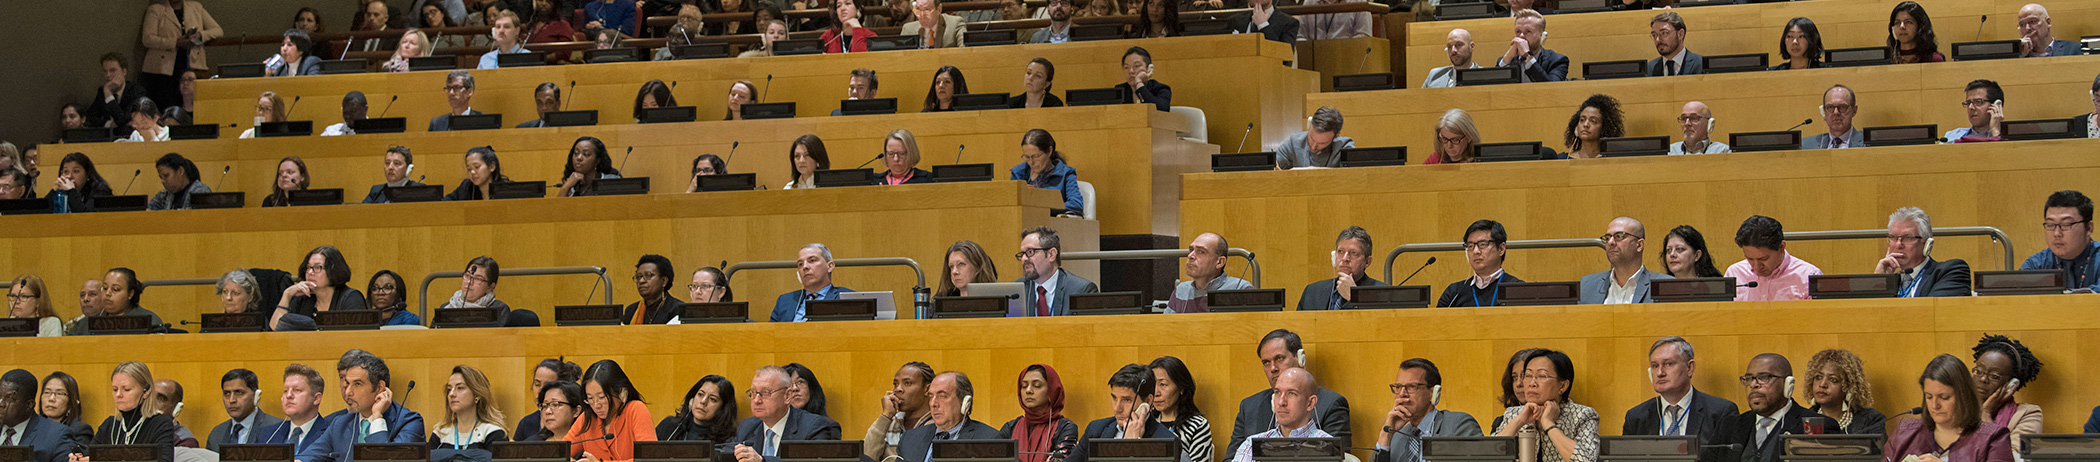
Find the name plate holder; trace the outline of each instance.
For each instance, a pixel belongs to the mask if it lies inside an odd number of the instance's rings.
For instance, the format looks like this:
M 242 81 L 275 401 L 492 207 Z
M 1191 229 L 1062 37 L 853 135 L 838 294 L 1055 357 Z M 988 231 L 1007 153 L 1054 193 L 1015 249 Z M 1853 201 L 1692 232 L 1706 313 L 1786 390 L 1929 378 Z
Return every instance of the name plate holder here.
M 1344 305 L 1346 309 L 1399 309 L 1428 308 L 1431 302 L 1431 287 L 1426 285 L 1410 285 L 1408 286 L 1357 286 L 1352 288 L 1351 302 Z

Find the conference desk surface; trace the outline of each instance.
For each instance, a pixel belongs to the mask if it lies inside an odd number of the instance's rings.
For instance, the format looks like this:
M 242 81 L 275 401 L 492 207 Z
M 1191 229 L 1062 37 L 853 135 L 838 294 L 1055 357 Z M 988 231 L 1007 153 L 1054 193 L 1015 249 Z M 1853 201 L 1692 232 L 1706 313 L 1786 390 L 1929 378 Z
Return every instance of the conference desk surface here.
M 2047 412 L 2046 433 L 2076 433 L 2089 407 L 2100 400 L 2100 371 L 2086 365 L 2099 351 L 2100 317 L 2091 316 L 2094 296 L 2061 296 L 1525 307 L 1004 319 L 978 319 L 642 326 L 289 333 L 247 333 L 0 339 L 0 360 L 42 375 L 56 368 L 81 378 L 83 390 L 96 389 L 115 364 L 133 359 L 147 363 L 157 377 L 205 389 L 230 368 L 250 368 L 273 383 L 286 363 L 303 363 L 326 371 L 347 348 L 364 348 L 388 360 L 397 401 L 423 412 L 427 423 L 441 415 L 442 387 L 432 385 L 405 392 L 406 382 L 442 383 L 455 365 L 474 366 L 488 375 L 507 422 L 533 408 L 527 391 L 531 369 L 543 358 L 561 357 L 584 366 L 602 359 L 617 360 L 646 398 L 652 416 L 669 416 L 696 378 L 718 373 L 745 389 L 758 366 L 797 362 L 811 368 L 825 385 L 829 413 L 853 439 L 874 419 L 897 367 L 910 360 L 971 375 L 979 398 L 973 418 L 994 426 L 1020 415 L 1015 378 L 1031 363 L 1056 367 L 1069 391 L 1063 415 L 1084 422 L 1112 412 L 1103 384 L 1118 367 L 1169 355 L 1182 359 L 1193 373 L 1199 406 L 1208 411 L 1215 443 L 1224 447 L 1239 399 L 1268 388 L 1254 345 L 1270 329 L 1287 328 L 1303 336 L 1309 367 L 1322 385 L 1349 398 L 1356 446 L 1370 447 L 1390 406 L 1388 387 L 1401 361 L 1414 356 L 1436 361 L 1444 379 L 1442 408 L 1469 413 L 1484 426 L 1501 413 L 1499 384 L 1509 354 L 1537 346 L 1565 351 L 1575 362 L 1571 400 L 1599 410 L 1601 434 L 1617 435 L 1626 410 L 1654 396 L 1644 374 L 1650 343 L 1665 335 L 1683 335 L 1698 347 L 1700 362 L 1692 380 L 1696 389 L 1740 403 L 1746 399 L 1735 378 L 1753 355 L 1772 351 L 1790 357 L 1798 371 L 1816 351 L 1845 348 L 1862 357 L 1876 407 L 1891 416 L 1918 404 L 1915 378 L 1928 360 L 1942 352 L 1968 359 L 1969 349 L 1983 333 L 2010 335 L 2029 347 L 2048 366 L 2019 394 L 2019 402 L 2040 404 Z M 225 419 L 211 393 L 190 393 L 182 424 L 204 430 Z M 86 413 L 95 422 L 112 411 L 110 401 L 87 392 Z M 342 407 L 333 386 L 321 402 L 324 414 Z M 1796 402 L 1809 403 L 1805 386 Z
M 916 113 L 922 108 L 935 71 L 947 64 L 964 72 L 964 90 L 976 93 L 1024 93 L 1023 78 L 1029 60 L 1039 57 L 1052 61 L 1058 70 L 1050 91 L 1063 98 L 1066 90 L 1111 87 L 1127 80 L 1121 61 L 1125 51 L 1134 45 L 1147 48 L 1155 60 L 1155 79 L 1174 88 L 1175 105 L 1199 107 L 1207 113 L 1209 132 L 1221 136 L 1255 122 L 1258 140 L 1277 142 L 1303 125 L 1298 109 L 1304 94 L 1318 91 L 1317 73 L 1283 66 L 1293 57 L 1291 45 L 1244 35 L 1227 35 L 862 53 L 534 67 L 471 71 L 476 80 L 472 106 L 476 111 L 505 114 L 506 127 L 537 118 L 533 89 L 544 82 L 560 86 L 567 110 L 598 110 L 600 125 L 626 124 L 633 120 L 640 86 L 651 79 L 672 83 L 677 103 L 696 107 L 702 121 L 723 118 L 731 85 L 740 80 L 754 83 L 759 102 L 796 102 L 798 117 L 827 116 L 845 97 L 849 72 L 863 68 L 877 71 L 877 97 L 896 98 L 899 113 Z M 446 71 L 420 72 L 209 80 L 199 80 L 196 105 L 197 123 L 238 124 L 229 136 L 249 126 L 259 94 L 274 90 L 292 106 L 292 96 L 314 97 L 291 108 L 290 120 L 315 120 L 316 129 L 341 120 L 340 100 L 349 90 L 365 92 L 372 116 L 408 117 L 411 132 L 425 130 L 428 118 L 447 113 Z
M 1597 238 L 1615 217 L 1632 217 L 1646 226 L 1643 261 L 1649 271 L 1666 271 L 1662 259 L 1671 229 L 1686 224 L 1701 232 L 1714 266 L 1722 271 L 1741 258 L 1733 237 L 1743 220 L 1755 214 L 1774 217 L 1789 231 L 1885 229 L 1891 212 L 1903 207 L 1922 207 L 1935 227 L 1992 226 L 2010 235 L 2016 263 L 2046 248 L 2040 217 L 2047 195 L 2063 189 L 2091 190 L 2100 166 L 2090 154 L 2099 141 L 2081 139 L 1924 146 L 1648 157 L 1198 174 L 1183 176 L 1182 236 L 1214 231 L 1260 256 L 1267 287 L 1298 290 L 1308 283 L 1336 277 L 1332 263 L 1318 259 L 1334 250 L 1335 235 L 1351 225 L 1364 227 L 1374 237 L 1369 274 L 1383 281 L 1386 254 L 1401 244 L 1461 242 L 1474 220 L 1497 220 L 1512 240 Z M 1504 267 L 1510 275 L 1532 282 L 1571 281 L 1611 267 L 1598 247 L 1510 251 Z M 1884 239 L 1788 241 L 1785 250 L 1831 274 L 1869 273 L 1888 250 Z M 1404 277 L 1431 256 L 1441 259 L 1411 281 L 1437 291 L 1472 274 L 1465 253 L 1403 254 L 1393 266 L 1394 278 Z M 1965 259 L 1973 270 L 2004 270 L 2005 252 L 1988 237 L 1941 237 L 1931 254 L 1938 259 Z M 1228 262 L 1228 274 L 1236 274 L 1238 262 Z

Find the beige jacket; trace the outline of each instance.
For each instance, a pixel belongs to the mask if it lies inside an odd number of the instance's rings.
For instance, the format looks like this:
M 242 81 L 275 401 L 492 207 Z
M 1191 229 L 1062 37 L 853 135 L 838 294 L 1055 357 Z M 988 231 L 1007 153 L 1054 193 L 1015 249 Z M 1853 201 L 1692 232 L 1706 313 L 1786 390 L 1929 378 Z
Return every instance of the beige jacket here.
M 925 48 L 959 48 L 963 46 L 963 22 L 960 16 L 945 14 L 940 15 L 942 35 L 929 43 L 921 43 Z M 922 35 L 922 27 L 919 21 L 913 20 L 902 25 L 899 35 L 904 36 Z
M 195 1 L 186 1 L 185 13 L 179 24 L 172 8 L 165 0 L 155 0 L 147 9 L 142 24 L 140 39 L 146 50 L 140 72 L 162 75 L 176 75 L 175 64 L 177 51 L 187 30 L 198 30 L 201 39 L 206 41 L 221 37 L 223 31 L 201 4 Z M 204 46 L 191 46 L 190 51 L 190 68 L 201 71 L 208 70 Z

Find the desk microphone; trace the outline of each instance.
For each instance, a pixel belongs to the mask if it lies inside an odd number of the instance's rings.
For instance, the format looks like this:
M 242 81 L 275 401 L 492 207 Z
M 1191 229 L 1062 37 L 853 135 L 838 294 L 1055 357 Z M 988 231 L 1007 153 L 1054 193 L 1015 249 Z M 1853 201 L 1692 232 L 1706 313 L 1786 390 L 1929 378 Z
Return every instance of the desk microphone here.
M 1706 444 L 1700 445 L 1700 449 L 1724 449 L 1732 451 L 1742 450 L 1743 445 L 1739 443 L 1730 443 L 1728 444 Z
M 1243 152 L 1244 144 L 1247 138 L 1251 133 L 1251 129 L 1253 128 L 1254 124 L 1250 122 L 1247 127 L 1243 133 L 1243 139 L 1235 149 L 1235 153 Z
M 1392 284 L 1396 286 L 1402 285 L 1420 272 L 1436 262 L 1438 260 L 1433 256 L 1428 258 L 1423 265 L 1398 283 Z
M 442 37 L 443 32 L 440 31 L 432 35 L 430 42 L 432 45 L 428 47 L 421 52 L 419 57 L 428 57 L 434 52 L 437 44 Z
M 1924 413 L 1924 409 L 1921 405 L 1920 407 L 1916 407 L 1904 413 L 1896 415 L 1896 417 L 1908 416 L 1909 415 L 1921 415 Z
M 671 90 L 675 90 L 675 89 L 679 82 L 674 80 L 674 81 L 669 82 L 670 86 L 669 84 Z M 672 105 L 665 104 L 661 106 L 668 107 Z
M 726 167 L 733 158 L 734 153 L 741 143 L 733 140 L 732 147 L 727 154 L 723 158 L 723 163 L 726 170 Z M 717 172 L 720 174 L 725 174 L 728 172 Z
M 222 177 L 215 186 L 214 190 L 223 192 L 223 183 L 227 174 L 230 173 L 231 166 L 229 165 L 224 167 L 222 171 Z
M 289 118 L 301 98 L 300 96 L 295 96 L 293 102 L 289 105 L 284 113 L 288 119 Z
M 587 305 L 590 304 L 590 300 L 595 294 L 596 289 L 600 286 L 603 280 L 594 280 L 594 284 L 591 290 L 587 294 L 583 304 Z M 647 311 L 644 307 L 643 311 Z
M 1784 131 L 1793 131 L 1798 128 L 1809 124 L 1813 122 L 1813 119 L 1804 119 L 1804 122 L 1801 123 L 1789 128 Z
M 1982 15 L 1979 22 L 1979 26 L 1974 41 L 1980 41 L 1980 37 L 1988 20 L 1988 15 Z
M 574 94 L 574 89 L 576 85 L 576 81 L 572 80 L 569 85 L 570 99 L 568 100 L 573 100 L 575 95 Z M 566 106 L 569 101 L 564 101 L 563 103 L 562 110 L 566 111 Z
M 625 163 L 631 156 L 633 150 L 633 146 L 628 146 L 626 149 L 626 153 L 624 154 L 620 170 L 625 171 Z
M 871 163 L 877 160 L 883 159 L 886 154 L 884 153 L 878 153 L 874 158 L 861 164 L 854 168 L 862 168 Z
M 959 144 L 958 147 L 957 157 L 955 163 L 956 164 L 960 164 L 960 160 L 967 145 Z
M 758 101 L 762 103 L 765 101 L 767 95 L 769 95 L 770 85 L 773 79 L 773 75 L 769 73 L 766 77 L 766 86 L 761 95 Z
M 142 169 L 135 169 L 134 176 L 127 182 L 127 186 L 123 193 L 128 194 L 129 187 L 134 184 L 137 177 L 142 171 Z
M 1756 281 L 1752 281 L 1746 283 L 1737 285 L 1737 287 L 1746 288 L 1757 288 L 1760 284 Z
M 393 95 L 390 99 L 386 107 L 384 107 L 379 117 L 382 117 L 389 111 L 392 104 L 398 99 L 398 95 Z
M 1360 74 L 1362 73 L 1363 67 L 1367 64 L 1368 58 L 1373 52 L 1373 47 L 1366 47 L 1365 53 L 1360 60 L 1359 66 L 1355 73 Z

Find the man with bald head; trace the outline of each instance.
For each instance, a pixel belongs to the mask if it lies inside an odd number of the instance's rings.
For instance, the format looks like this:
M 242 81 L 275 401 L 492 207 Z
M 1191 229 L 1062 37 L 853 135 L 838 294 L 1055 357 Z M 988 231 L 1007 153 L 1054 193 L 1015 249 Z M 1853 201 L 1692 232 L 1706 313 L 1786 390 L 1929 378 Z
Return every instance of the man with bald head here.
M 1580 281 L 1579 304 L 1616 304 L 1649 303 L 1654 301 L 1649 286 L 1651 281 L 1657 279 L 1672 279 L 1671 275 L 1645 271 L 1644 262 L 1645 228 L 1639 221 L 1629 217 L 1618 217 L 1611 221 L 1600 239 L 1604 242 L 1606 258 L 1612 269 L 1584 276 Z
M 1790 363 L 1784 356 L 1774 353 L 1763 353 L 1754 357 L 1739 380 L 1746 389 L 1747 410 L 1738 417 L 1736 424 L 1737 433 L 1734 443 L 1739 444 L 1743 462 L 1780 462 L 1782 453 L 1781 435 L 1805 433 L 1803 419 L 1810 415 L 1808 410 L 1794 403 L 1792 398 L 1796 380 Z
M 1802 149 L 1841 149 L 1867 147 L 1861 132 L 1853 126 L 1853 120 L 1860 108 L 1853 90 L 1843 85 L 1834 85 L 1824 93 L 1822 105 L 1818 107 L 1828 128 L 1828 133 L 1802 137 Z
M 842 432 L 840 424 L 828 417 L 811 413 L 787 404 L 787 390 L 790 384 L 790 375 L 780 366 L 765 366 L 756 371 L 749 387 L 749 405 L 753 415 L 738 423 L 733 458 L 736 462 L 780 462 L 777 453 L 781 441 L 805 441 L 812 440 L 835 441 L 840 439 Z
M 1224 238 L 1214 233 L 1203 233 L 1190 242 L 1185 272 L 1189 279 L 1178 284 L 1168 300 L 1169 313 L 1196 313 L 1209 312 L 1206 295 L 1211 291 L 1253 289 L 1252 284 L 1245 280 L 1224 274 L 1226 255 L 1229 248 Z
M 1447 34 L 1447 40 L 1444 48 L 1450 61 L 1451 65 L 1431 69 L 1420 88 L 1446 88 L 1455 86 L 1456 71 L 1466 69 L 1475 69 L 1483 67 L 1474 62 L 1473 55 L 1474 43 L 1470 32 L 1464 29 L 1454 29 Z
M 173 417 L 179 417 L 180 406 L 184 397 L 184 390 L 182 385 L 170 379 L 160 379 L 153 384 L 150 391 L 156 395 L 160 413 Z M 176 433 L 175 440 L 178 446 L 193 448 L 202 446 L 192 431 L 187 426 L 182 424 L 178 418 L 173 422 L 176 426 Z
M 2017 16 L 2019 32 L 2021 37 L 2021 57 L 2077 56 L 2082 54 L 2082 46 L 2077 42 L 2054 39 L 2052 29 L 2050 16 L 2046 8 L 2039 4 L 2027 4 L 2020 9 Z
M 1715 120 L 1709 107 L 1701 101 L 1691 101 L 1684 106 L 1678 119 L 1684 137 L 1681 142 L 1672 143 L 1668 154 L 1672 155 L 1729 153 L 1732 149 L 1727 145 L 1710 138 Z
M 1253 462 L 1252 447 L 1254 440 L 1270 438 L 1332 438 L 1311 420 L 1319 400 L 1317 383 L 1311 373 L 1301 368 L 1294 367 L 1283 371 L 1275 380 L 1271 405 L 1276 419 L 1276 426 L 1268 431 L 1253 435 L 1237 446 L 1233 462 Z

